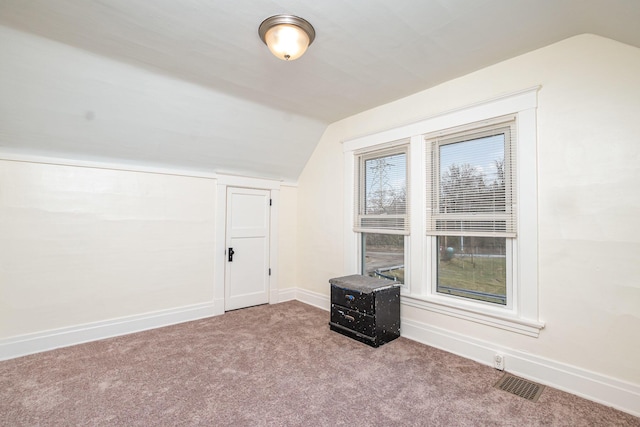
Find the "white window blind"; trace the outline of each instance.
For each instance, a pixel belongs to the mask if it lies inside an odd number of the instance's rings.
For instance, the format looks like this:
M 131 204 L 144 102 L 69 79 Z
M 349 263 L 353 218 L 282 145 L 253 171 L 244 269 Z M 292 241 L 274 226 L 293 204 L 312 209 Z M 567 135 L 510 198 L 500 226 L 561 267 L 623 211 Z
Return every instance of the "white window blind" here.
M 356 156 L 355 179 L 355 218 L 354 231 L 359 232 L 395 234 L 409 234 L 408 183 L 407 177 L 408 161 L 408 150 L 407 146 L 365 153 Z
M 515 118 L 503 118 L 493 123 L 470 126 L 442 135 L 426 137 L 427 179 L 427 235 L 515 237 L 517 228 L 516 216 L 516 133 Z

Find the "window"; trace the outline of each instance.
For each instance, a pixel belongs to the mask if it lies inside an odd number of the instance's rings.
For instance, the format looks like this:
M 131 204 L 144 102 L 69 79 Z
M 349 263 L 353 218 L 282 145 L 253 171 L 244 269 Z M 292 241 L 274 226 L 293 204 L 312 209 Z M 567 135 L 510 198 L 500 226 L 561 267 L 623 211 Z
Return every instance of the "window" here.
M 365 275 L 396 281 L 405 284 L 405 235 L 373 233 L 362 233 L 361 251 L 362 253 L 362 273 Z
M 345 273 L 361 272 L 382 277 L 386 275 L 404 281 L 402 305 L 536 337 L 545 324 L 538 320 L 538 259 L 536 113 L 538 87 L 529 89 L 344 142 L 345 192 Z
M 405 236 L 409 231 L 407 168 L 407 150 L 406 146 L 387 149 L 365 152 L 356 157 L 356 169 L 355 190 L 356 202 L 354 231 L 361 234 L 360 250 L 361 256 L 361 273 L 367 275 L 405 283 Z
M 515 175 L 516 170 L 515 153 L 516 144 L 515 121 L 513 117 L 495 119 L 491 125 L 473 125 L 434 137 L 426 137 L 428 178 L 427 235 L 431 236 L 437 248 L 430 263 L 435 276 L 434 285 L 436 293 L 500 305 L 511 305 L 509 288 L 511 280 L 510 268 L 513 264 L 511 247 L 517 228 Z

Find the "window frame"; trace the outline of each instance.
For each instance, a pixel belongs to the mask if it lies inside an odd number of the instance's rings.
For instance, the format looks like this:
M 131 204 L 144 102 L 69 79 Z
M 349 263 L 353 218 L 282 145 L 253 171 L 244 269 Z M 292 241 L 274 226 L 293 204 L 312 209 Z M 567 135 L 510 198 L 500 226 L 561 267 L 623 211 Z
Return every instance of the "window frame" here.
M 517 264 L 515 259 L 516 253 L 513 251 L 516 244 L 512 238 L 506 238 L 506 246 L 505 250 L 506 258 L 506 305 L 500 305 L 497 304 L 454 295 L 448 295 L 437 290 L 438 286 L 438 271 L 437 262 L 438 240 L 439 234 L 432 236 L 427 236 L 427 244 L 432 245 L 431 255 L 433 259 L 426 260 L 427 270 L 430 271 L 430 279 L 431 287 L 428 293 L 436 300 L 441 300 L 451 305 L 455 305 L 464 308 L 469 301 L 475 304 L 481 304 L 490 310 L 495 309 L 507 311 L 512 311 L 516 286 L 514 282 L 515 269 L 514 268 Z
M 354 186 L 355 203 L 357 208 L 354 218 L 354 231 L 362 233 L 397 234 L 409 235 L 410 231 L 410 187 L 409 183 L 410 175 L 410 158 L 408 141 L 395 141 L 388 146 L 380 147 L 370 150 L 366 150 L 356 153 L 355 160 L 358 164 L 354 165 L 357 176 L 354 180 L 355 188 Z M 366 206 L 366 186 L 360 182 L 365 178 L 366 162 L 371 160 L 399 155 L 405 155 L 405 171 L 406 189 L 405 214 L 385 215 L 371 215 L 361 214 L 359 211 L 362 206 Z M 382 217 L 392 217 L 396 218 L 400 217 L 404 218 L 402 229 L 393 227 L 381 228 L 362 226 L 361 219 L 365 217 L 369 218 Z
M 517 118 L 514 114 L 483 121 L 466 124 L 460 127 L 424 135 L 425 163 L 426 176 L 425 187 L 425 196 L 427 207 L 425 212 L 427 244 L 432 246 L 432 254 L 430 259 L 425 260 L 430 276 L 431 285 L 428 294 L 434 296 L 454 299 L 458 301 L 471 301 L 475 303 L 507 310 L 513 310 L 513 291 L 517 286 L 513 268 L 517 263 L 513 247 L 517 242 L 517 233 L 507 225 L 504 231 L 494 232 L 476 229 L 469 234 L 465 234 L 452 230 L 438 230 L 437 221 L 448 221 L 459 218 L 472 224 L 479 216 L 487 220 L 505 217 L 505 223 L 512 223 L 517 226 L 517 141 Z M 441 213 L 439 208 L 441 201 L 439 188 L 443 171 L 440 155 L 441 148 L 453 144 L 476 140 L 491 135 L 496 135 L 504 132 L 507 138 L 504 143 L 505 193 L 505 213 L 493 212 L 481 215 L 465 212 L 451 215 Z M 438 255 L 439 249 L 438 238 L 444 236 L 460 236 L 501 237 L 506 239 L 505 294 L 506 304 L 491 303 L 468 297 L 448 294 L 438 291 L 438 280 L 439 268 Z
M 375 234 L 391 234 L 404 236 L 404 259 L 405 279 L 400 288 L 405 291 L 409 289 L 411 267 L 408 262 L 410 249 L 411 197 L 411 170 L 410 139 L 400 139 L 395 141 L 369 147 L 353 152 L 347 161 L 351 163 L 353 170 L 351 174 L 353 178 L 352 192 L 353 196 L 351 203 L 353 211 L 352 222 L 352 232 L 357 240 L 356 251 L 358 263 L 355 272 L 359 274 L 364 274 L 364 258 L 363 235 L 368 233 Z M 406 160 L 406 206 L 405 221 L 406 225 L 403 230 L 393 229 L 368 228 L 361 226 L 359 208 L 362 204 L 366 196 L 363 191 L 367 188 L 359 182 L 365 177 L 364 172 L 366 161 L 382 157 L 392 156 L 404 153 Z
M 537 86 L 490 100 L 429 117 L 419 121 L 343 142 L 345 181 L 344 213 L 346 226 L 344 236 L 345 260 L 345 273 L 351 274 L 360 272 L 358 242 L 359 236 L 353 230 L 354 197 L 353 193 L 354 157 L 356 152 L 383 145 L 388 141 L 393 141 L 410 139 L 409 150 L 410 155 L 409 176 L 411 220 L 409 246 L 405 261 L 410 285 L 403 289 L 401 301 L 403 305 L 469 321 L 537 338 L 545 323 L 539 320 L 538 307 L 538 234 L 537 205 L 537 128 L 536 122 L 537 94 L 541 87 Z M 433 239 L 426 237 L 426 193 L 425 148 L 424 136 L 440 132 L 444 134 L 457 127 L 491 120 L 512 114 L 516 119 L 516 131 L 518 136 L 516 185 L 518 213 L 517 222 L 517 238 L 512 245 L 512 283 L 510 307 L 496 307 L 470 300 L 464 301 L 433 292 L 432 266 L 426 261 L 435 259 Z
M 516 237 L 517 215 L 517 163 L 516 159 L 517 145 L 516 116 L 510 115 L 491 120 L 464 125 L 463 127 L 424 136 L 425 142 L 426 157 L 425 168 L 432 171 L 427 176 L 425 196 L 428 202 L 427 216 L 428 220 L 427 234 L 434 235 L 464 235 L 454 230 L 438 230 L 437 221 L 468 221 L 474 229 L 473 235 L 481 235 L 501 237 Z M 495 135 L 503 133 L 510 139 L 504 143 L 504 156 L 503 161 L 505 173 L 505 211 L 501 213 L 494 211 L 486 213 L 468 212 L 444 213 L 440 212 L 441 201 L 439 187 L 442 179 L 441 148 L 454 144 L 474 141 L 490 135 Z M 484 230 L 480 231 L 473 223 L 481 218 L 496 220 L 500 219 L 505 222 L 505 230 L 490 232 Z

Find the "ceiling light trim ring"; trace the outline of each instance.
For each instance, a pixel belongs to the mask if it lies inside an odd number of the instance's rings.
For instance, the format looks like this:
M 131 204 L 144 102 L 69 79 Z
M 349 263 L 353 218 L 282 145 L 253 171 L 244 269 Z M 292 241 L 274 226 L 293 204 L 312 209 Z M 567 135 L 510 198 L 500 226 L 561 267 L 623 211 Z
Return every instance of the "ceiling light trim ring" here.
M 282 14 L 272 16 L 266 19 L 260 24 L 258 32 L 261 40 L 267 45 L 265 37 L 268 30 L 278 25 L 287 24 L 296 26 L 302 29 L 309 36 L 309 45 L 311 45 L 315 38 L 315 29 L 309 22 L 304 19 L 294 15 L 288 15 Z

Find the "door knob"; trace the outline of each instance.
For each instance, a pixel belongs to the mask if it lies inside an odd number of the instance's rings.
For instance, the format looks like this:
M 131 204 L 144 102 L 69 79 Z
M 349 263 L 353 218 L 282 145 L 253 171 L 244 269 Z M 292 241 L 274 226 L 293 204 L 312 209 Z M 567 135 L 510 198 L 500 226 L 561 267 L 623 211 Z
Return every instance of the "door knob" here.
M 228 248 L 228 261 L 231 262 L 233 261 L 233 256 L 235 252 L 234 251 L 232 247 Z

